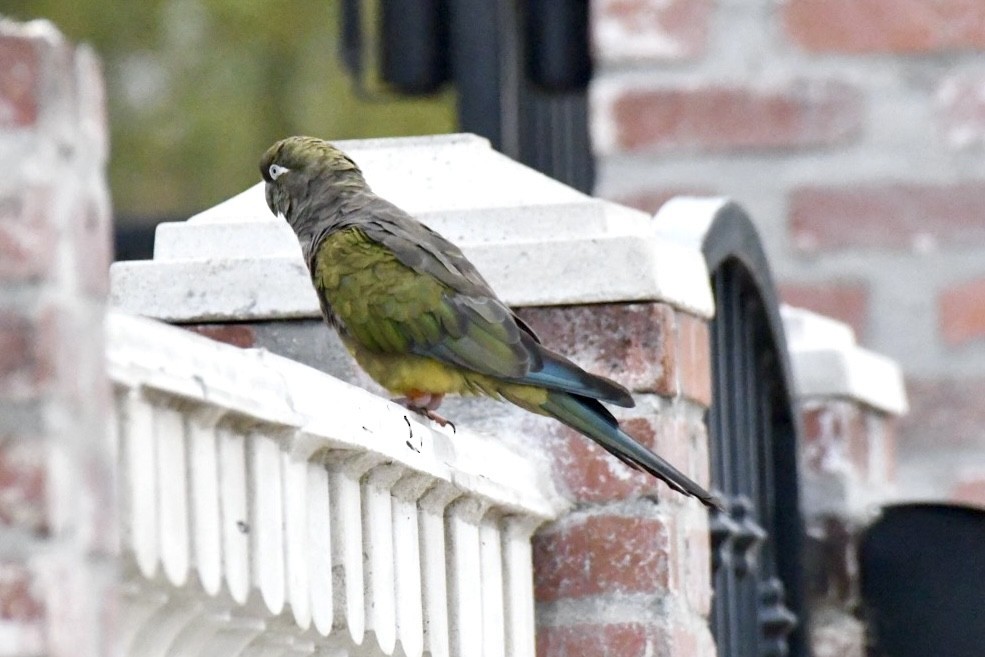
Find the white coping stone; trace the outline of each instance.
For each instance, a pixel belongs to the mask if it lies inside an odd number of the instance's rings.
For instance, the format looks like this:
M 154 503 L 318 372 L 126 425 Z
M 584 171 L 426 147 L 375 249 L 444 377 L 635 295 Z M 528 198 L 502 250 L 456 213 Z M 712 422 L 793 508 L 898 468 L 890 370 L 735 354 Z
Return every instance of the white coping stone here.
M 845 323 L 802 309 L 782 305 L 781 312 L 787 337 L 795 388 L 799 397 L 844 397 L 859 401 L 882 411 L 895 415 L 903 415 L 909 410 L 901 368 L 892 359 L 857 346 L 853 332 Z
M 498 438 L 460 429 L 445 429 L 421 422 L 402 407 L 310 367 L 260 349 L 239 349 L 157 321 L 113 311 L 107 316 L 107 364 L 112 379 L 118 386 L 135 386 L 243 415 L 255 422 L 263 422 L 300 432 L 287 451 L 298 455 L 314 453 L 323 448 L 358 450 L 379 454 L 382 459 L 439 480 L 443 480 L 490 505 L 541 520 L 552 519 L 569 504 L 551 487 L 551 479 L 540 470 L 545 466 L 506 447 Z M 412 446 L 407 442 L 408 428 L 417 442 Z
M 650 215 L 585 195 L 494 151 L 487 140 L 469 134 L 440 136 L 336 142 L 359 163 L 374 190 L 424 221 L 460 246 L 506 303 L 516 306 L 626 301 L 661 300 L 704 317 L 713 315 L 713 299 L 701 252 L 655 235 Z M 115 263 L 111 269 L 111 301 L 119 309 L 168 321 L 255 320 L 319 316 L 319 309 L 293 233 L 283 221 L 272 216 L 263 199 L 263 184 L 259 184 L 185 221 L 158 226 L 154 261 Z

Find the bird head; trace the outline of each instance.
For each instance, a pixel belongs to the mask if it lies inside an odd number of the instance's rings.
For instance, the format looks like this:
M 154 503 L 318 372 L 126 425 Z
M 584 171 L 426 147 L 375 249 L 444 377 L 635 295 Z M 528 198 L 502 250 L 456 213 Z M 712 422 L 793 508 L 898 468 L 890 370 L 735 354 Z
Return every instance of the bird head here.
M 341 198 L 350 192 L 365 189 L 365 182 L 358 166 L 344 153 L 328 142 L 314 137 L 294 136 L 280 140 L 267 149 L 260 162 L 260 172 L 265 184 L 265 196 L 268 207 L 274 214 L 283 216 L 297 233 L 301 232 L 305 206 L 314 202 L 325 204 Z

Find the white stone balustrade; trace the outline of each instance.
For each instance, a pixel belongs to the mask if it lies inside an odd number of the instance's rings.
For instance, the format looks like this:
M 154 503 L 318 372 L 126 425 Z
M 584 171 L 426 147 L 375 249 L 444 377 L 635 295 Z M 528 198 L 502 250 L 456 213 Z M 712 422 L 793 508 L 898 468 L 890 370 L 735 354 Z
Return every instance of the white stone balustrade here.
M 530 535 L 540 523 L 555 516 L 564 505 L 536 464 L 486 437 L 425 426 L 402 408 L 299 363 L 259 350 L 237 349 L 155 321 L 114 313 L 108 317 L 108 364 L 115 388 L 122 515 L 121 549 L 126 571 L 122 609 L 123 651 L 128 656 L 203 655 L 402 655 L 408 657 L 473 655 L 480 645 L 482 657 L 535 655 Z

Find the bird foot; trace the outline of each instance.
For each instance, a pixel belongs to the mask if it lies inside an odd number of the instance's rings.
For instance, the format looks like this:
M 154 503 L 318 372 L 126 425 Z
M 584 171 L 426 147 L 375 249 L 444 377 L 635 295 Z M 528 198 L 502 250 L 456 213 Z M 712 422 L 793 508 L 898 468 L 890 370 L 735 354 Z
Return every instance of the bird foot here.
M 414 409 L 410 409 L 422 415 L 442 427 L 450 426 L 455 433 L 457 433 L 457 429 L 454 423 L 431 409 Z
M 453 431 L 457 433 L 457 429 L 454 423 L 436 412 L 436 408 L 440 405 L 444 395 L 423 394 L 392 399 L 391 401 L 427 418 L 442 427 L 450 426 Z

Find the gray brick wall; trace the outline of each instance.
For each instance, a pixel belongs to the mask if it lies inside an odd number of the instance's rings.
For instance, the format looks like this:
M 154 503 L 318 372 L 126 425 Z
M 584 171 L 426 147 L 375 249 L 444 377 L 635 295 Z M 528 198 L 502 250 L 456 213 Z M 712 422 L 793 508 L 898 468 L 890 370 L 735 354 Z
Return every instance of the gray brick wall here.
M 592 132 L 599 159 L 597 193 L 653 212 L 671 195 L 682 193 L 728 195 L 743 204 L 759 226 L 785 300 L 842 319 L 854 327 L 862 344 L 898 360 L 905 368 L 913 411 L 900 425 L 900 483 L 903 496 L 985 502 L 985 256 L 985 3 L 956 0 L 929 3 L 913 0 L 593 0 L 594 40 L 599 67 L 591 90 Z

